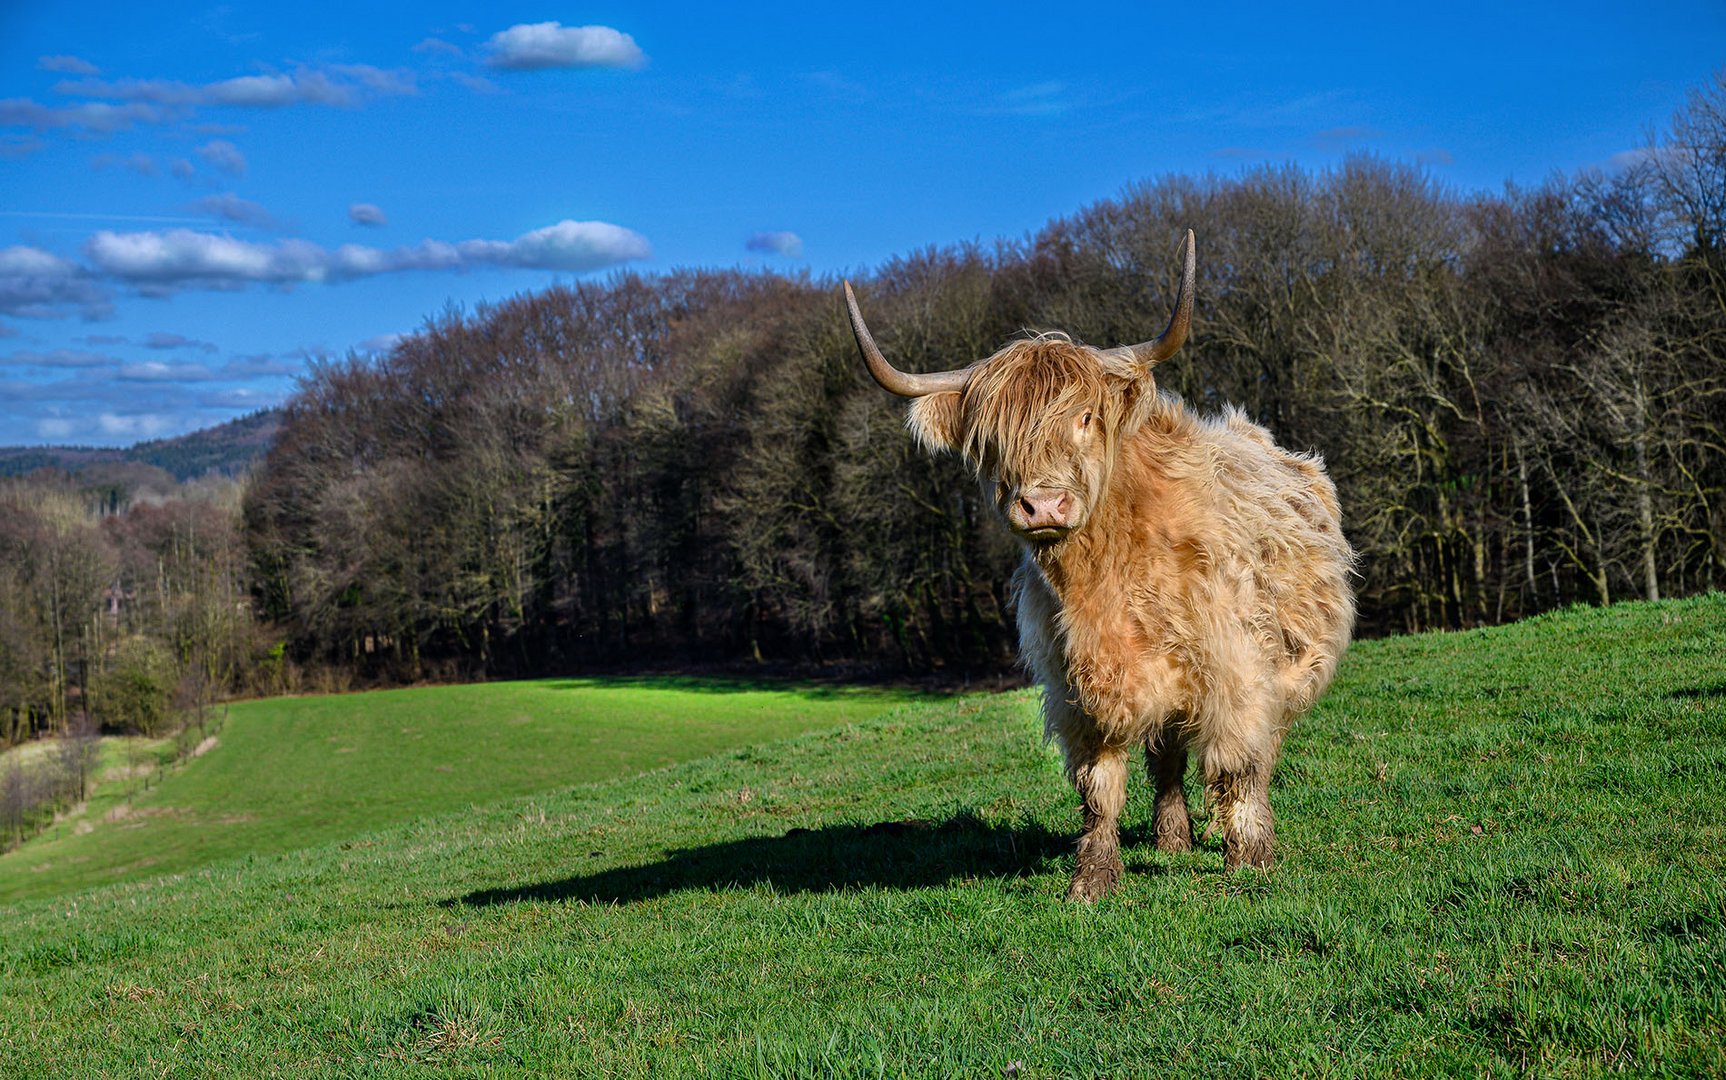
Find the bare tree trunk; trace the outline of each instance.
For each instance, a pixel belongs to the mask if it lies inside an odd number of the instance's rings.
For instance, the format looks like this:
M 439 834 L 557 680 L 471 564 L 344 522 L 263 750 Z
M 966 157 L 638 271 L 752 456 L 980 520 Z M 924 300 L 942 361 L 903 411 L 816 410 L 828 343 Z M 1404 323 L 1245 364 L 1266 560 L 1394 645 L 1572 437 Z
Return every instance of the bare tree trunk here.
M 1643 384 L 1638 376 L 1634 385 L 1634 402 L 1636 425 L 1634 444 L 1637 475 L 1637 497 L 1638 517 L 1641 530 L 1643 574 L 1645 598 L 1651 602 L 1660 599 L 1655 552 L 1656 539 L 1653 521 L 1652 483 L 1649 470 L 1648 438 Z
M 1535 567 L 1535 541 L 1527 464 L 1520 443 L 1516 441 L 1513 445 L 1517 462 L 1518 480 L 1524 531 L 1524 570 L 1530 594 L 1530 608 L 1538 606 L 1538 588 Z

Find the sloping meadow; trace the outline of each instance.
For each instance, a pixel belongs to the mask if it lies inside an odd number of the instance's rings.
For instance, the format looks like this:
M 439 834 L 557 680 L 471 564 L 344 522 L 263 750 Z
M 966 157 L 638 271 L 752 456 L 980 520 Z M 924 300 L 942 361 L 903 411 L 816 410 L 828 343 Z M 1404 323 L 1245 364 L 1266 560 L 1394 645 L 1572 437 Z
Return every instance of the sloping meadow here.
M 1504 628 L 1361 643 L 1319 709 L 1291 736 L 1274 791 L 1281 859 L 1273 871 L 1223 874 L 1217 844 L 1174 858 L 1150 850 L 1145 784 L 1132 791 L 1123 891 L 1091 909 L 1062 902 L 1077 815 L 1054 754 L 1038 743 L 1034 695 L 1022 692 L 906 706 L 870 721 L 607 782 L 409 823 L 344 843 L 0 909 L 0 1075 L 463 1075 L 972 1076 L 1711 1073 L 1726 1059 L 1726 798 L 1726 597 L 1566 611 Z

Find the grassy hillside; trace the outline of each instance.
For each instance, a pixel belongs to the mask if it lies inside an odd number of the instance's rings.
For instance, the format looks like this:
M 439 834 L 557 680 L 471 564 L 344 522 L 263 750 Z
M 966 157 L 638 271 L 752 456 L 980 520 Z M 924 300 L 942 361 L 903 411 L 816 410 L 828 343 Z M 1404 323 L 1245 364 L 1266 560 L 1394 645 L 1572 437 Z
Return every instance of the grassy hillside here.
M 1029 692 L 911 706 L 863 723 L 609 781 L 396 826 L 338 845 L 213 865 L 196 873 L 0 909 L 0 1075 L 235 1075 L 892 1076 L 1717 1074 L 1726 1051 L 1726 597 L 1567 612 L 1500 629 L 1363 643 L 1350 654 L 1336 688 L 1291 739 L 1275 791 L 1282 860 L 1273 871 L 1223 874 L 1217 845 L 1172 858 L 1148 849 L 1146 785 L 1133 791 L 1124 890 L 1092 909 L 1062 902 L 1076 812 L 1053 755 L 1038 745 Z
M 232 705 L 214 747 L 145 791 L 121 782 L 101 791 L 86 810 L 0 860 L 0 901 L 53 895 L 72 889 L 183 870 L 219 859 L 271 854 L 346 838 L 421 815 L 635 773 L 723 750 L 863 719 L 907 699 L 907 692 L 765 685 L 688 678 L 640 680 L 542 680 L 254 701 Z

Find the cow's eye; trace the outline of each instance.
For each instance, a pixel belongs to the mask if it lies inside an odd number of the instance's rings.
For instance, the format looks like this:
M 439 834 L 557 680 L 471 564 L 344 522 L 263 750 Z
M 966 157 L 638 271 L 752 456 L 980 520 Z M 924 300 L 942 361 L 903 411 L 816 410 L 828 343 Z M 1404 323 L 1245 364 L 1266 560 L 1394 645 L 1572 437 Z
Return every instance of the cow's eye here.
M 1088 428 L 1092 419 L 1092 414 L 1090 411 L 1086 411 L 1081 418 L 1080 423 L 1081 430 L 1082 429 Z

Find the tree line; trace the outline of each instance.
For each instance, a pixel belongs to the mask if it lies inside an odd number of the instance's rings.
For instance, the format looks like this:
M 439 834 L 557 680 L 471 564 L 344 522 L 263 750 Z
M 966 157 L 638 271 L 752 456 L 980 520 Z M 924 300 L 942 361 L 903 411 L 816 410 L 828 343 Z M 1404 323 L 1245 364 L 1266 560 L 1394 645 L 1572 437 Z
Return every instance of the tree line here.
M 320 361 L 285 408 L 272 450 L 253 476 L 142 494 L 149 486 L 43 472 L 0 487 L 0 738 L 12 742 L 86 718 L 110 729 L 144 730 L 161 701 L 376 680 L 522 675 L 598 667 L 717 663 L 852 664 L 875 669 L 991 673 L 1011 663 L 1012 621 L 1003 588 L 1017 554 L 958 460 L 928 460 L 905 435 L 902 403 L 871 383 L 858 360 L 834 279 L 728 269 L 612 275 L 435 317 L 384 355 Z M 1703 87 L 1630 165 L 1487 195 L 1452 193 L 1417 168 L 1364 156 L 1320 172 L 1289 166 L 1143 181 L 1017 241 L 929 248 L 894 258 L 854 283 L 882 348 L 907 371 L 960 366 L 1030 329 L 1060 329 L 1104 347 L 1155 336 L 1173 304 L 1176 242 L 1188 227 L 1199 237 L 1195 331 L 1157 381 L 1205 411 L 1237 403 L 1288 447 L 1324 454 L 1358 550 L 1363 633 L 1493 624 L 1564 605 L 1692 593 L 1722 586 L 1726 537 L 1726 75 Z
M 1411 166 L 1365 157 L 1322 172 L 1270 166 L 1231 177 L 1167 177 L 1136 184 L 1019 242 L 932 248 L 893 259 L 857 284 L 883 348 L 908 370 L 951 367 L 985 355 L 1025 328 L 1058 328 L 1102 346 L 1154 336 L 1172 303 L 1175 243 L 1188 226 L 1200 237 L 1198 308 L 1191 344 L 1158 380 L 1203 409 L 1237 402 L 1289 447 L 1323 452 L 1342 495 L 1350 536 L 1364 558 L 1359 589 L 1366 633 L 1474 626 L 1574 603 L 1696 592 L 1721 583 L 1726 430 L 1726 93 L 1716 81 L 1630 166 L 1487 196 L 1457 196 Z M 1007 659 L 1012 634 L 1001 587 L 1014 557 L 958 461 L 926 462 L 903 432 L 900 404 L 862 374 L 832 279 L 727 270 L 614 276 L 437 317 L 386 356 L 320 365 L 287 410 L 281 435 L 246 501 L 246 528 L 264 615 L 290 630 L 297 655 L 416 676 L 429 670 L 499 673 L 698 657 L 860 661 L 913 668 L 984 669 Z
M 249 590 L 249 558 L 240 527 L 243 483 L 219 475 L 184 484 L 161 468 L 129 461 L 92 464 L 75 475 L 52 469 L 0 480 L 0 748 L 44 735 L 60 737 L 50 751 L 38 754 L 12 753 L 0 762 L 0 849 L 20 841 L 58 808 L 83 799 L 97 761 L 96 740 L 103 730 L 154 737 L 184 732 L 204 735 L 212 702 L 231 693 L 279 690 L 268 678 L 269 632 L 255 621 Z

